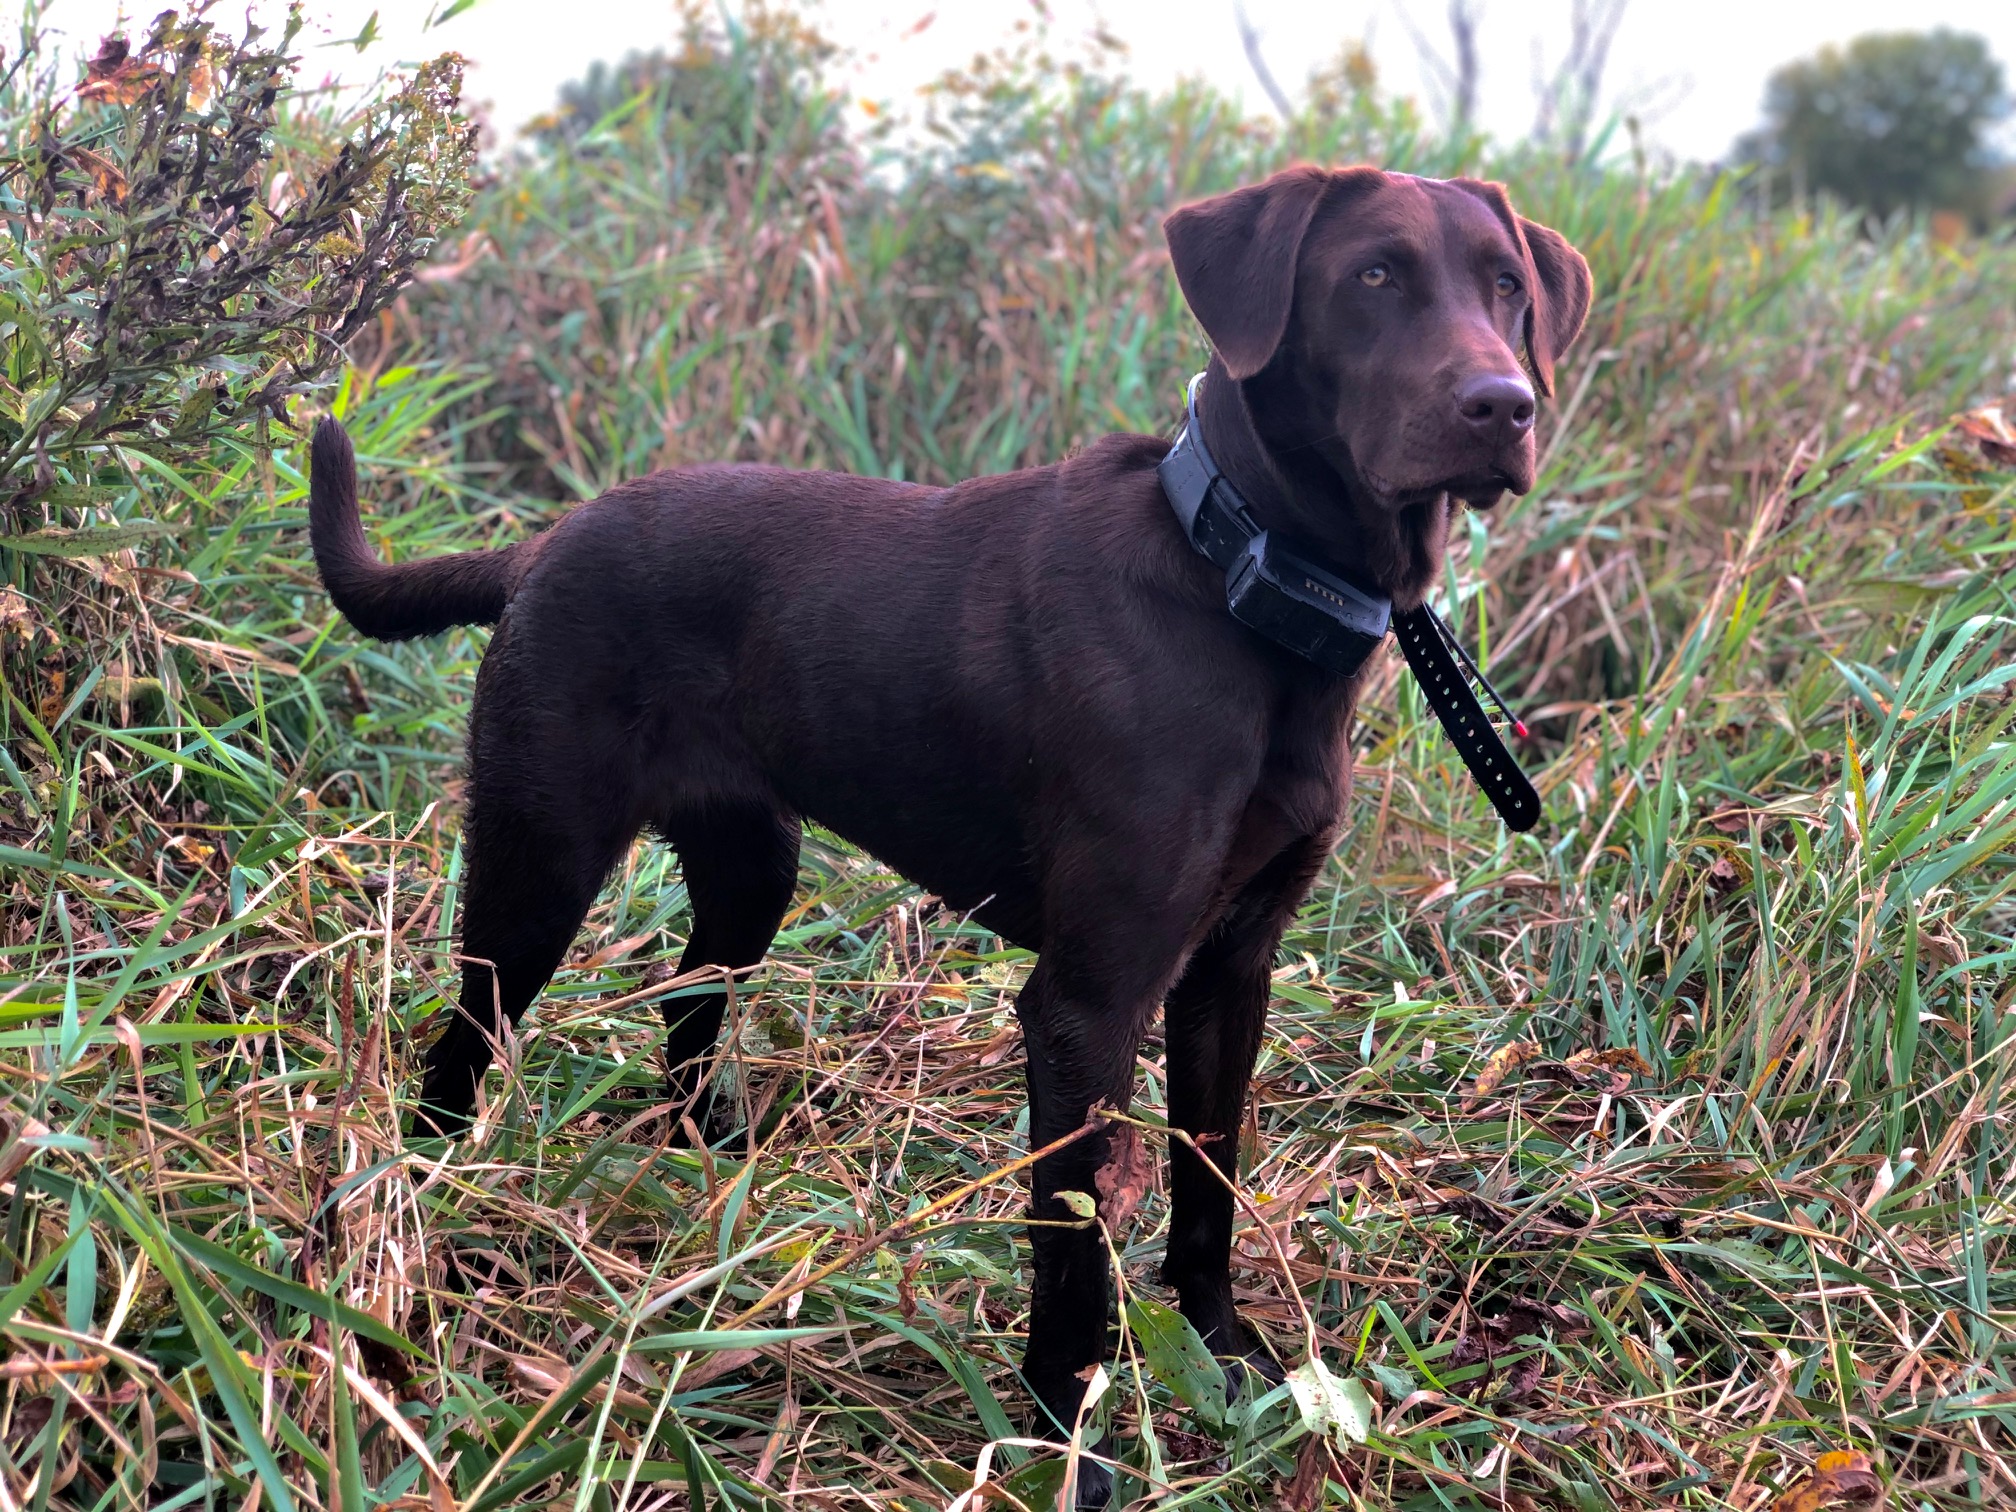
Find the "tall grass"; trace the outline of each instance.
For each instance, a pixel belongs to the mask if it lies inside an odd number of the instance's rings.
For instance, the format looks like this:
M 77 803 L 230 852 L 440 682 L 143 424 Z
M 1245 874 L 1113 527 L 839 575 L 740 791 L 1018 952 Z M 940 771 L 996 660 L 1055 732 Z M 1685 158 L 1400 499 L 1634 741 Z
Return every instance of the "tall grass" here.
M 1531 712 L 1546 824 L 1509 837 L 1474 796 L 1410 682 L 1386 665 L 1366 700 L 1351 832 L 1285 948 L 1242 1161 L 1241 1300 L 1293 1364 L 1308 1316 L 1323 1361 L 1369 1394 L 1369 1437 L 1325 1440 L 1286 1392 L 1227 1413 L 1159 1310 L 1160 1201 L 1114 1239 L 1128 1309 L 1102 1404 L 1130 1496 L 1195 1507 L 1757 1507 L 1834 1449 L 1866 1452 L 1900 1506 L 1978 1506 L 2016 1491 L 2016 1282 L 2006 1097 L 2016 996 L 2016 649 L 2009 584 L 2016 492 L 1943 424 L 2007 388 L 2016 356 L 2016 248 L 1748 205 L 1729 182 L 1429 140 L 1405 110 L 1347 90 L 1285 133 L 1191 87 L 1160 97 L 1025 59 L 949 82 L 922 146 L 850 131 L 791 15 L 758 10 L 729 30 L 695 20 L 650 88 L 532 142 L 325 397 L 355 434 L 381 544 L 400 557 L 515 536 L 616 479 L 662 463 L 735 456 L 938 479 L 1047 459 L 1111 427 L 1165 432 L 1202 347 L 1158 252 L 1161 211 L 1297 156 L 1492 173 L 1591 256 L 1601 296 L 1587 340 L 1560 372 L 1535 492 L 1457 540 L 1446 604 Z M 688 926 L 676 861 L 641 843 L 609 883 L 571 960 L 507 1049 L 476 1134 L 445 1156 L 403 1147 L 412 1068 L 453 981 L 458 741 L 480 635 L 384 649 L 347 631 L 316 587 L 306 555 L 300 449 L 220 443 L 204 463 L 135 471 L 108 505 L 173 527 L 137 554 L 53 558 L 0 536 L 7 659 L 0 1187 L 1 1479 L 16 1506 L 946 1506 L 988 1469 L 991 1506 L 1047 1505 L 1065 1463 L 1019 1438 L 1021 1088 L 1011 999 L 1028 963 L 827 835 L 809 836 L 801 896 L 769 963 L 740 988 L 723 1070 L 748 1130 L 708 1150 L 671 1149 L 654 1055 L 668 960 Z M 1165 1086 L 1151 1043 L 1137 1112 L 1159 1130 Z

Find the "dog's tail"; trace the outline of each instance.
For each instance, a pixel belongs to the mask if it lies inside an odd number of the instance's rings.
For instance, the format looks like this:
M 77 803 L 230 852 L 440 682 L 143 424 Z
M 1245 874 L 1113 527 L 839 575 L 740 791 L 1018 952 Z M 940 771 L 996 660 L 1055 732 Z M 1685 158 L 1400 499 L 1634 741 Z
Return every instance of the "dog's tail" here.
M 355 462 L 350 438 L 337 420 L 325 417 L 315 428 L 311 445 L 310 518 L 313 551 L 320 577 L 336 607 L 357 630 L 378 639 L 401 639 L 432 634 L 459 625 L 494 624 L 502 615 L 515 585 L 517 545 L 392 565 L 379 560 L 366 539 L 359 519 Z

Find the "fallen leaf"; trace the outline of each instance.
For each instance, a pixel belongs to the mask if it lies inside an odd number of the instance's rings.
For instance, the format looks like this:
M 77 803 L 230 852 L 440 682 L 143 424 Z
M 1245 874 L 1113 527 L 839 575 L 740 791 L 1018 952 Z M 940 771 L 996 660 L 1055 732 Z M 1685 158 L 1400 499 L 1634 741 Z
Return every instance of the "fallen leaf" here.
M 1115 1121 L 1107 1127 L 1108 1159 L 1095 1171 L 1094 1182 L 1098 1197 L 1098 1211 L 1105 1220 L 1108 1230 L 1117 1235 L 1123 1231 L 1152 1185 L 1154 1172 L 1138 1128 L 1132 1124 Z
M 679 1377 L 680 1391 L 694 1390 L 716 1379 L 741 1369 L 762 1357 L 762 1351 L 757 1349 L 732 1349 L 716 1351 L 694 1361 Z
M 1287 1375 L 1286 1382 L 1300 1413 L 1304 1428 L 1312 1435 L 1329 1438 L 1340 1447 L 1366 1442 L 1373 1422 L 1375 1408 L 1363 1383 L 1354 1377 L 1339 1377 L 1318 1358 L 1312 1357 Z
M 1818 1512 L 1827 1508 L 1872 1505 L 1882 1497 L 1882 1485 L 1866 1454 L 1859 1451 L 1835 1451 L 1821 1455 L 1812 1473 L 1782 1494 L 1772 1503 L 1771 1512 Z
M 1951 935 L 1926 931 L 1920 935 L 1921 948 L 1928 959 L 1943 967 L 1953 967 L 1959 965 L 1968 958 L 1969 952 L 1962 942 Z
M 12 587 L 0 588 L 0 635 L 11 638 L 27 639 L 34 629 L 35 622 L 26 599 Z
M 1497 1233 L 1505 1227 L 1508 1220 L 1490 1203 L 1473 1194 L 1457 1193 L 1446 1198 L 1441 1205 L 1440 1212 L 1467 1218 L 1488 1233 Z
M 1312 1436 L 1304 1440 L 1298 1452 L 1294 1475 L 1281 1494 L 1279 1505 L 1285 1512 L 1316 1512 L 1324 1504 L 1326 1483 L 1332 1473 L 1334 1462 L 1327 1440 Z
M 1953 423 L 1959 434 L 1972 441 L 1990 464 L 1999 468 L 2016 468 L 2016 428 L 2006 404 L 1989 404 L 1954 417 Z
M 1706 876 L 1710 889 L 1719 896 L 1725 896 L 1741 888 L 1746 881 L 1745 870 L 1727 855 L 1717 858 L 1707 869 Z
M 0 1114 L 0 1181 L 10 1180 L 15 1172 L 40 1150 L 39 1140 L 52 1132 L 49 1126 L 23 1112 L 18 1115 L 19 1123 L 13 1122 L 4 1114 Z
M 899 1311 L 906 1323 L 915 1324 L 918 1312 L 915 1284 L 915 1275 L 926 1259 L 926 1253 L 920 1248 L 899 1270 L 897 1279 L 898 1289 Z
M 201 867 L 216 853 L 216 848 L 185 835 L 177 835 L 169 838 L 165 846 L 186 864 Z
M 1583 1314 L 1566 1306 L 1516 1298 L 1502 1315 L 1492 1318 L 1474 1317 L 1460 1335 L 1448 1361 L 1455 1367 L 1483 1364 L 1489 1367 L 1470 1390 L 1473 1398 L 1480 1397 L 1496 1377 L 1495 1366 L 1501 1355 L 1519 1352 L 1518 1338 L 1536 1336 L 1550 1330 L 1569 1338 L 1590 1332 L 1590 1324 Z M 1501 1400 L 1513 1402 L 1531 1394 L 1544 1372 L 1546 1355 L 1535 1348 L 1513 1363 L 1504 1377 L 1505 1388 Z
M 1476 1077 L 1472 1090 L 1462 1100 L 1462 1109 L 1467 1112 L 1490 1097 L 1503 1082 L 1509 1073 L 1541 1055 L 1541 1047 L 1532 1040 L 1516 1040 L 1502 1046 L 1491 1055 Z
M 550 1394 L 561 1390 L 569 1378 L 565 1367 L 523 1357 L 513 1356 L 508 1361 L 509 1370 L 522 1384 L 535 1391 Z
M 1603 1089 L 1614 1095 L 1623 1091 L 1634 1077 L 1652 1078 L 1653 1070 L 1636 1050 L 1627 1047 L 1601 1049 L 1587 1048 L 1573 1052 L 1562 1065 L 1580 1082 L 1601 1084 Z
M 1019 1024 L 1011 1023 L 993 1036 L 982 1049 L 975 1064 L 982 1068 L 991 1068 L 1006 1058 L 1019 1038 Z
M 1746 834 L 1749 828 L 1749 817 L 1752 811 L 1743 804 L 1731 802 L 1718 806 L 1708 817 L 1709 824 L 1721 833 L 1740 836 Z

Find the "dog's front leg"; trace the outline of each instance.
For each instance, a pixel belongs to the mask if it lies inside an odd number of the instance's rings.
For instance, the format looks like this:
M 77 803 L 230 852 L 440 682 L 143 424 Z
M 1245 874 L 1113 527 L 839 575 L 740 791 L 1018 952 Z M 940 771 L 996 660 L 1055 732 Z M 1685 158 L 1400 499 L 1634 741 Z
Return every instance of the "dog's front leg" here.
M 1178 1292 L 1181 1310 L 1213 1352 L 1278 1380 L 1279 1370 L 1239 1319 L 1233 1302 L 1230 1269 L 1234 1206 L 1229 1183 L 1236 1181 L 1239 1131 L 1266 1018 L 1273 962 L 1283 930 L 1329 852 L 1327 839 L 1309 839 L 1289 847 L 1248 884 L 1193 955 L 1167 1001 L 1165 1026 L 1171 1122 L 1198 1142 L 1216 1170 L 1188 1146 L 1172 1141 L 1170 1163 L 1171 1218 L 1162 1278 Z
M 1158 975 L 1152 963 L 1129 971 L 1125 961 L 1104 960 L 1094 969 L 1083 952 L 1059 944 L 1048 947 L 1016 1002 L 1027 1053 L 1031 1147 L 1039 1147 L 1077 1131 L 1098 1106 L 1125 1107 L 1131 1097 L 1135 1059 L 1145 1027 L 1174 962 Z M 1034 1169 L 1031 1241 L 1034 1273 L 1025 1375 L 1038 1406 L 1037 1430 L 1048 1437 L 1068 1438 L 1086 1391 L 1085 1370 L 1106 1356 L 1111 1312 L 1110 1275 L 1105 1241 L 1096 1225 L 1088 1225 L 1057 1195 L 1063 1191 L 1097 1194 L 1096 1174 L 1109 1155 L 1110 1136 L 1094 1132 L 1039 1162 Z M 1080 1465 L 1078 1506 L 1103 1506 L 1111 1489 L 1108 1474 L 1098 1466 Z

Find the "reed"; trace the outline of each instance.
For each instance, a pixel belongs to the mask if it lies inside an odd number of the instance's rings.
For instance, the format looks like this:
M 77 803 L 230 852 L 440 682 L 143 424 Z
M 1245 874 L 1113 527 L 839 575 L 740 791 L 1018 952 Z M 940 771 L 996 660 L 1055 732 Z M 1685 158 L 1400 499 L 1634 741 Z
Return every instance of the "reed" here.
M 2016 1228 L 2005 1094 L 2016 1028 L 2016 639 L 2010 590 L 2016 482 L 1948 418 L 2013 386 L 2016 245 L 1752 202 L 1737 181 L 1643 166 L 1610 141 L 1582 156 L 1441 140 L 1343 72 L 1292 129 L 1244 119 L 1198 87 L 1155 96 L 1031 51 L 945 82 L 921 137 L 879 131 L 821 81 L 822 44 L 792 10 L 754 6 L 728 24 L 690 13 L 671 51 L 500 160 L 469 212 L 318 398 L 352 427 L 380 545 L 400 557 L 519 536 L 617 479 L 668 463 L 737 457 L 940 480 L 1046 460 L 1115 427 L 1167 433 L 1203 348 L 1159 251 L 1164 210 L 1297 157 L 1490 174 L 1590 255 L 1601 295 L 1586 339 L 1560 371 L 1536 490 L 1459 536 L 1445 606 L 1527 711 L 1547 822 L 1511 837 L 1476 796 L 1394 657 L 1367 694 L 1351 833 L 1287 943 L 1243 1153 L 1239 1283 L 1250 1314 L 1296 1365 L 1307 1337 L 1370 1421 L 1331 1427 L 1284 1391 L 1229 1409 L 1161 1306 L 1159 1197 L 1114 1242 L 1127 1306 L 1099 1413 L 1126 1468 L 1121 1495 L 1179 1507 L 1759 1507 L 1836 1451 L 1864 1452 L 1900 1507 L 1983 1505 L 2016 1493 Z M 347 631 L 312 578 L 300 446 L 277 422 L 176 454 L 105 450 L 87 502 L 57 502 L 39 531 L 158 521 L 159 533 L 73 555 L 2 535 L 0 1114 L 0 1478 L 18 1506 L 945 1507 L 990 1466 L 988 1506 L 1049 1506 L 1064 1457 L 1018 1443 L 1022 1106 L 1012 996 L 1029 962 L 827 834 L 808 836 L 801 898 L 769 962 L 741 984 L 723 1068 L 748 1130 L 710 1151 L 673 1149 L 660 1102 L 657 1001 L 688 921 L 675 859 L 640 842 L 492 1077 L 479 1131 L 443 1157 L 403 1146 L 418 1049 L 447 1003 L 458 880 L 456 753 L 481 635 L 386 649 Z M 354 127 L 297 109 L 275 135 L 304 153 Z M 1159 1144 L 1165 1086 L 1151 1042 L 1135 1111 Z

